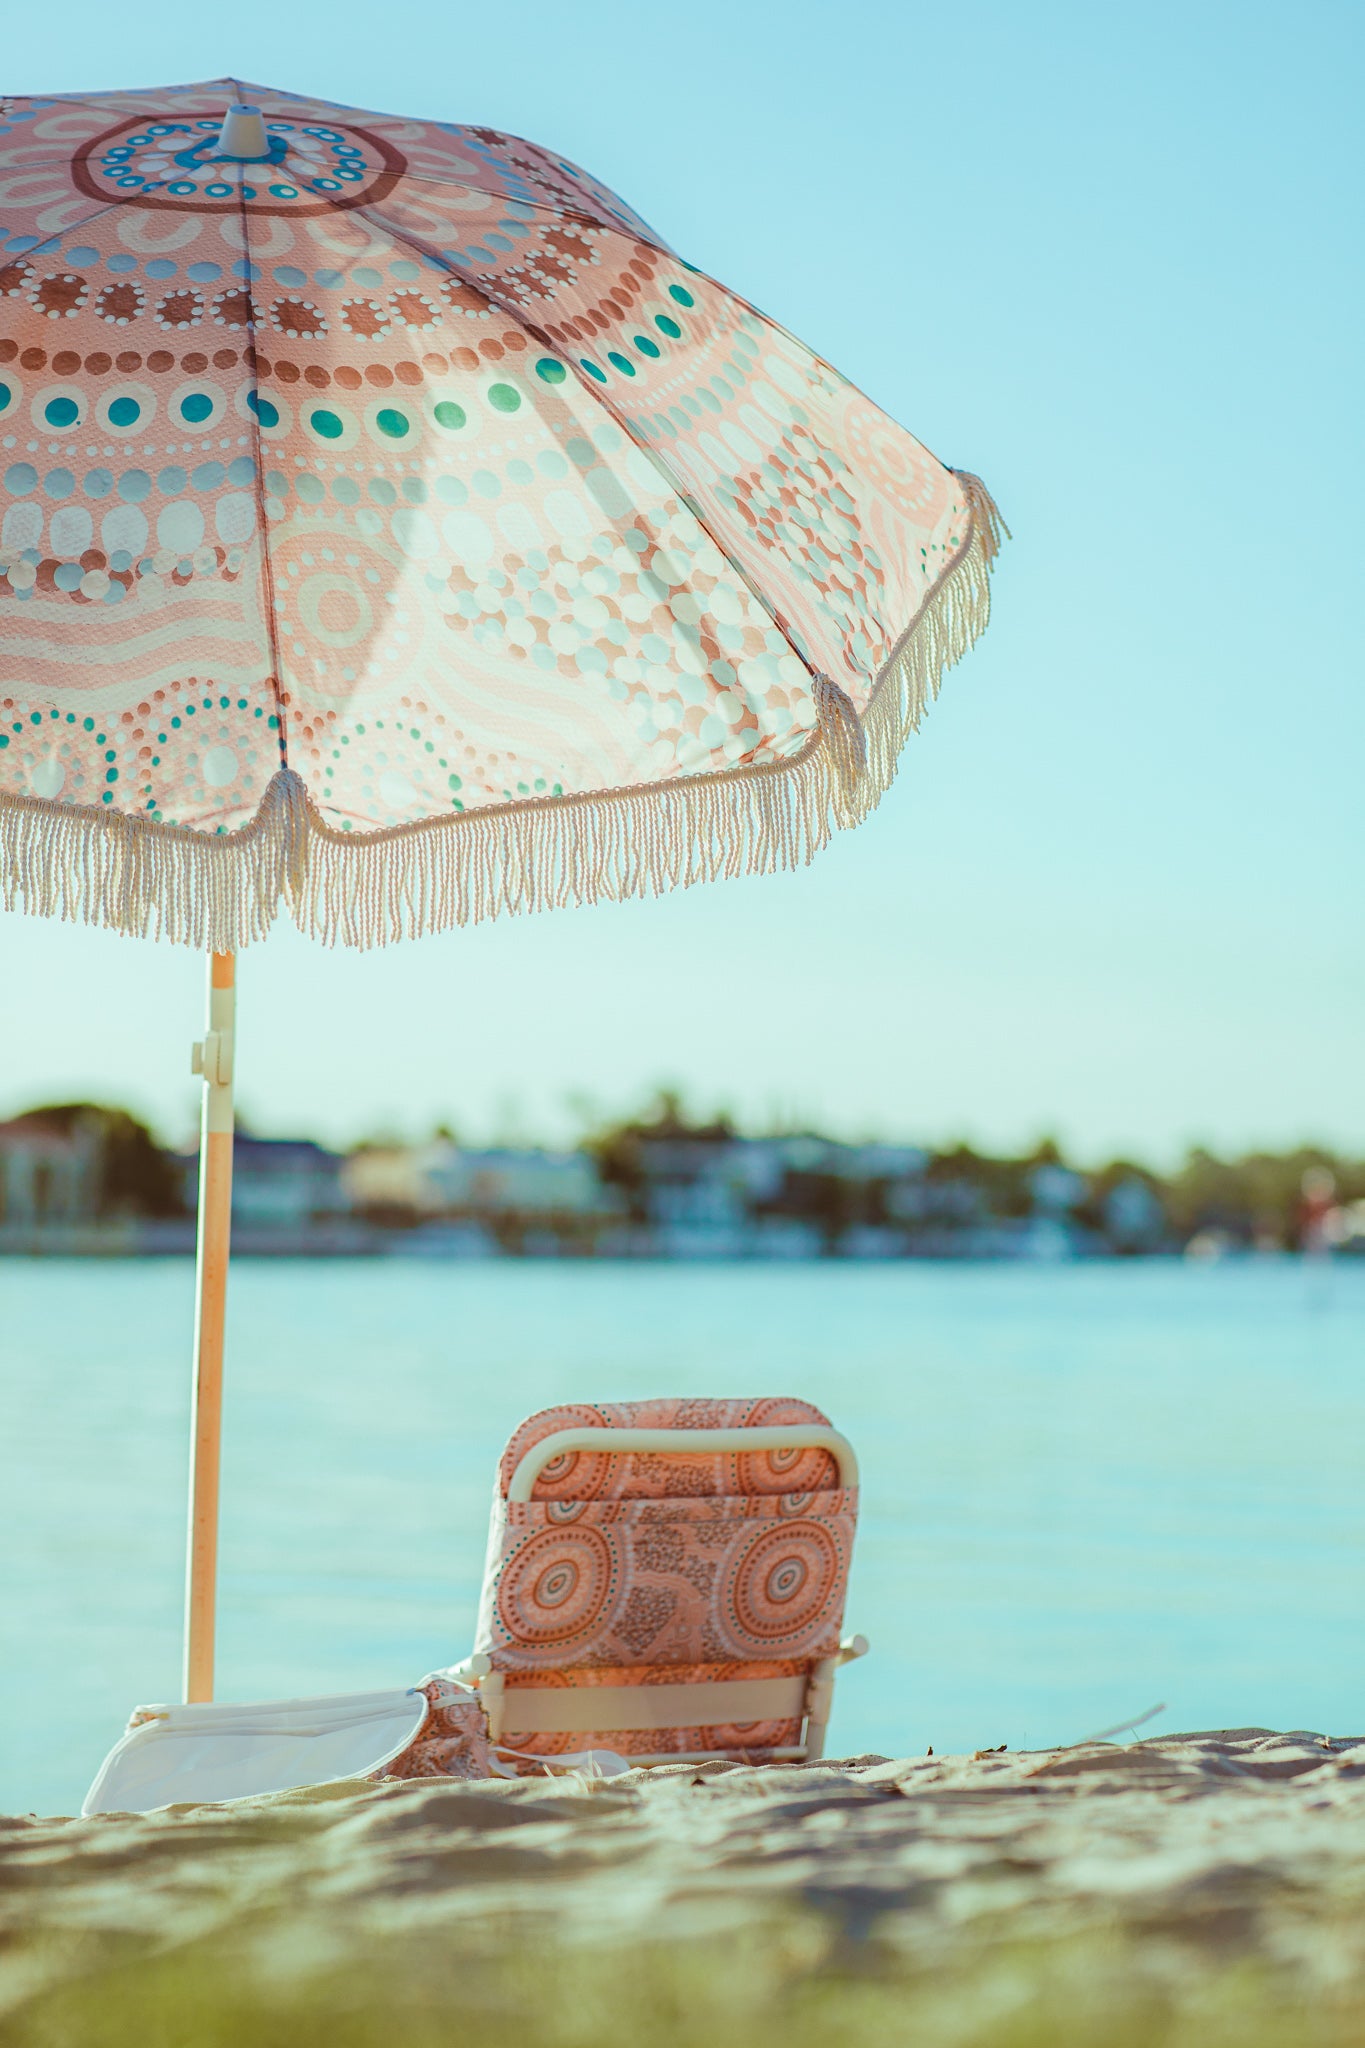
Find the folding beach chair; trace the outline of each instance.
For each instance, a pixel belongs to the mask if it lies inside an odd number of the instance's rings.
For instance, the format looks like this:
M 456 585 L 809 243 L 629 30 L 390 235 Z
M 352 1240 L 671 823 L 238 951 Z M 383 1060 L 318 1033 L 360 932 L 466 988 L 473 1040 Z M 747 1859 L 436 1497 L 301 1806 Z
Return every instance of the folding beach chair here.
M 821 1756 L 837 1665 L 867 1650 L 863 1638 L 840 1639 L 857 1506 L 857 1466 L 852 1448 L 815 1407 L 793 1399 L 675 1400 L 553 1407 L 531 1417 L 518 1428 L 499 1462 L 475 1653 L 451 1674 L 478 1686 L 497 1751 L 520 1771 L 532 1774 L 584 1750 L 614 1751 L 635 1766 L 711 1759 L 807 1761 Z

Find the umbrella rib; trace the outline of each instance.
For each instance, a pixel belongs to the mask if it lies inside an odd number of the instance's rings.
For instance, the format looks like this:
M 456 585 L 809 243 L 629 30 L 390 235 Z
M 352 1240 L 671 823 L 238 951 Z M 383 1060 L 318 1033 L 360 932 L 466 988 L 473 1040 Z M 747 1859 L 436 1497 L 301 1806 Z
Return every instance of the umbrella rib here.
M 208 90 L 216 85 L 230 86 L 239 96 L 246 91 L 290 101 L 301 107 L 319 106 L 339 114 L 359 115 L 367 119 L 402 121 L 402 116 L 354 107 L 349 103 L 321 101 L 274 86 L 257 86 L 227 75 L 218 79 L 188 82 L 163 88 L 131 88 L 129 96 L 145 96 L 159 91 L 172 94 Z M 507 204 L 526 206 L 535 211 L 637 239 L 624 221 L 616 223 L 570 206 L 557 206 L 488 190 L 465 179 L 418 173 L 409 168 L 402 173 L 403 177 L 414 182 L 479 193 Z M 28 104 L 85 107 L 113 114 L 128 115 L 129 109 L 93 95 L 47 93 L 28 96 Z M 70 152 L 52 159 L 26 163 L 24 169 L 56 168 L 69 164 Z M 671 255 L 675 253 L 642 218 L 639 225 L 648 229 L 650 243 Z M 526 138 L 509 135 L 508 140 L 534 148 L 541 147 Z M 185 113 L 185 118 L 207 118 L 206 114 Z
M 883 413 L 886 409 L 861 386 L 838 369 L 829 359 L 798 336 L 789 328 L 732 286 L 701 267 L 686 260 L 651 227 L 648 237 L 637 236 L 625 224 L 602 219 L 567 207 L 560 208 L 525 199 L 512 200 L 505 195 L 487 195 L 483 187 L 430 178 L 409 168 L 402 174 L 401 183 L 442 186 L 448 183 L 453 189 L 473 191 L 490 196 L 503 196 L 507 204 L 516 204 L 553 219 L 563 219 L 630 242 L 646 241 L 648 246 L 669 256 L 691 275 L 697 277 L 781 335 L 793 342 L 848 389 L 856 392 Z M 431 252 L 417 239 L 385 222 L 386 228 L 436 260 L 441 252 Z M 953 467 L 925 443 L 914 437 L 930 456 L 946 470 Z M 472 283 L 476 283 L 475 276 L 454 265 L 447 264 Z M 497 303 L 517 319 L 516 311 L 499 299 Z M 492 295 L 482 284 L 475 285 L 491 299 Z
M 576 223 L 632 241 L 644 240 L 682 264 L 690 273 L 701 277 L 736 303 L 784 335 L 796 339 L 782 322 L 775 320 L 745 296 L 698 266 L 687 262 L 642 218 L 639 224 L 649 231 L 644 237 L 635 234 L 627 223 L 603 218 L 567 205 L 559 206 L 531 199 L 513 198 L 509 194 L 488 192 L 487 188 L 456 178 L 444 179 L 409 169 L 402 173 L 403 181 L 445 189 L 476 192 L 495 200 L 526 207 L 539 214 Z M 230 76 L 219 79 L 188 83 L 161 89 L 169 92 L 186 92 L 221 84 L 232 87 L 238 94 L 249 91 L 275 95 L 302 105 L 320 105 L 338 113 L 365 115 L 390 120 L 398 120 L 404 117 L 355 107 L 348 103 L 313 100 L 306 95 L 292 94 L 283 88 L 254 86 Z M 32 97 L 46 103 L 96 107 L 109 112 L 127 112 L 127 108 L 117 108 L 109 102 L 82 95 L 45 94 Z M 801 345 L 818 362 L 850 388 L 869 398 L 870 403 L 877 403 L 861 387 L 838 371 L 828 358 L 802 341 Z M 386 229 L 439 261 L 439 253 L 429 251 L 417 239 L 385 222 Z M 64 157 L 53 159 L 51 166 L 44 163 L 27 166 L 37 169 L 54 167 L 69 160 Z M 519 316 L 501 300 L 495 301 L 512 319 Z M 474 282 L 473 277 L 458 266 L 448 265 L 457 274 Z M 931 449 L 920 443 L 944 467 L 950 467 Z M 157 88 L 133 89 L 139 92 L 157 90 Z M 508 137 L 513 141 L 527 141 L 520 137 Z M 529 142 L 527 146 L 535 148 L 540 146 Z M 364 207 L 355 210 L 368 213 Z M 59 236 L 48 239 L 60 240 Z
M 257 355 L 262 316 L 272 357 L 276 325 L 283 334 L 292 324 L 278 306 L 272 309 L 270 266 L 254 264 L 249 197 L 256 196 L 242 169 L 235 196 L 218 184 L 212 189 L 230 202 L 219 213 L 219 228 L 230 241 L 234 196 L 240 224 L 240 292 L 230 287 L 213 312 L 241 335 L 241 354 L 224 352 L 219 361 L 240 364 L 231 379 L 239 403 L 248 399 L 249 431 L 237 444 L 254 452 L 251 495 L 235 501 L 237 517 L 254 498 L 261 564 L 249 566 L 244 611 L 222 615 L 221 633 L 207 659 L 252 674 L 264 658 L 269 676 L 253 681 L 258 717 L 273 704 L 278 764 L 247 823 L 234 830 L 235 805 L 226 797 L 192 808 L 195 826 L 163 825 L 154 802 L 151 816 L 115 804 L 115 792 L 104 790 L 100 806 L 0 790 L 0 899 L 132 931 L 150 931 L 226 953 L 266 933 L 280 908 L 289 903 L 300 926 L 330 940 L 366 945 L 519 909 L 623 898 L 703 879 L 794 866 L 820 849 L 834 832 L 865 817 L 890 783 L 901 747 L 937 690 L 942 674 L 970 646 L 989 616 L 990 574 L 1003 524 L 983 484 L 963 471 L 956 480 L 961 497 L 946 504 L 949 526 L 938 529 L 954 553 L 923 594 L 913 617 L 870 676 L 867 660 L 830 654 L 872 686 L 860 717 L 845 694 L 814 665 L 836 638 L 784 571 L 785 551 L 768 556 L 736 514 L 735 457 L 701 460 L 707 449 L 682 440 L 682 466 L 675 472 L 662 427 L 643 402 L 663 403 L 668 362 L 628 387 L 598 367 L 616 323 L 605 318 L 648 320 L 656 289 L 698 309 L 693 334 L 701 336 L 699 375 L 724 360 L 729 342 L 751 327 L 759 336 L 785 333 L 740 295 L 685 262 L 640 219 L 617 211 L 618 202 L 587 173 L 566 166 L 562 177 L 554 153 L 487 129 L 452 131 L 465 139 L 465 176 L 432 130 L 414 130 L 430 136 L 431 175 L 412 169 L 385 176 L 367 207 L 363 192 L 336 202 L 335 223 L 354 210 L 358 245 L 414 253 L 429 271 L 453 281 L 445 296 L 489 316 L 505 318 L 504 346 L 530 352 L 518 366 L 529 382 L 531 410 L 562 437 L 586 433 L 617 453 L 597 456 L 589 441 L 569 441 L 590 473 L 580 486 L 588 503 L 588 481 L 619 514 L 602 511 L 604 546 L 635 517 L 647 532 L 631 538 L 647 554 L 666 540 L 670 524 L 689 516 L 704 560 L 750 600 L 735 613 L 753 625 L 766 617 L 781 649 L 792 652 L 813 678 L 814 718 L 780 735 L 769 729 L 757 748 L 724 766 L 687 774 L 684 751 L 675 750 L 661 777 L 614 788 L 573 788 L 567 797 L 527 797 L 454 814 L 428 815 L 376 831 L 346 832 L 326 817 L 290 760 L 282 649 L 294 639 L 278 607 L 286 578 L 273 561 L 273 471 L 267 471 L 264 436 L 280 422 L 261 392 L 273 372 Z M 336 103 L 316 102 L 226 77 L 189 86 L 95 96 L 49 96 L 34 106 L 88 110 L 91 120 L 63 125 L 91 137 L 115 111 L 124 118 L 103 134 L 136 133 L 159 119 L 152 103 L 181 101 L 166 112 L 172 137 L 212 129 L 218 99 L 269 103 L 278 127 L 367 116 Z M 20 276 L 33 284 L 40 313 L 64 310 L 38 288 L 54 267 L 89 269 L 80 249 L 86 238 L 104 247 L 93 226 L 123 211 L 128 235 L 134 236 L 133 201 L 120 191 L 101 203 L 88 178 L 74 175 L 68 205 L 82 192 L 93 200 L 91 212 L 32 242 L 24 254 L 38 260 L 40 275 L 24 264 Z M 173 673 L 193 656 L 173 622 L 163 617 L 127 620 L 117 644 L 97 635 L 89 657 L 110 674 L 115 659 L 131 670 L 153 653 Z M 562 310 L 548 277 L 536 280 L 536 248 L 552 222 L 566 230 L 551 241 L 606 260 L 609 297 L 594 303 L 594 292 L 584 288 L 582 329 L 571 313 L 580 280 L 587 287 L 586 265 L 550 262 L 550 270 L 573 282 Z M 461 191 L 483 222 L 512 213 L 522 222 L 504 268 L 479 241 L 474 222 L 455 212 Z M 70 659 L 69 615 L 44 612 L 30 636 L 36 653 Z M 611 467 L 632 449 L 646 460 L 638 474 L 646 507 L 633 512 L 631 498 L 608 493 Z M 812 350 L 796 357 L 826 400 L 851 387 Z M 609 769 L 657 767 L 637 753 L 589 764 L 591 786 Z M 737 484 L 758 477 L 765 452 L 741 443 Z M 542 363 L 547 377 L 558 377 L 563 389 L 537 397 L 536 356 L 543 348 L 560 367 Z M 410 199 L 415 225 L 412 231 L 388 216 L 385 200 L 396 189 L 399 212 Z M 457 315 L 444 330 L 448 356 L 478 365 L 477 356 L 456 345 Z M 388 338 L 402 352 L 417 353 L 425 344 L 419 334 L 394 331 Z M 90 291 L 86 280 L 69 278 L 72 314 L 85 306 Z M 120 301 L 94 300 L 89 311 L 115 319 Z M 497 673 L 481 680 L 474 700 L 503 686 Z M 399 362 L 402 378 L 421 381 L 421 363 Z M 681 271 L 698 279 L 699 302 L 676 279 Z M 172 325 L 170 298 L 154 308 L 163 325 Z M 306 664 L 291 657 L 291 672 L 302 689 Z M 93 155 L 92 139 L 73 149 L 82 164 Z M 339 334 L 326 354 L 337 361 L 346 354 Z M 638 420 L 626 403 L 632 387 L 642 402 Z M 573 345 L 593 345 L 593 358 L 574 358 Z M 793 749 L 782 758 L 754 759 L 765 750 Z M 258 783 L 264 763 L 252 763 L 246 781 Z M 148 356 L 158 368 L 174 363 L 171 354 Z M 662 495 L 657 508 L 646 500 L 656 481 Z M 256 283 L 266 292 L 264 316 L 255 301 Z M 665 332 L 681 337 L 675 321 L 660 319 Z M 416 264 L 398 264 L 396 270 L 420 277 Z M 102 349 L 86 363 L 110 366 Z M 174 797 L 177 786 L 172 762 L 166 785 Z M 258 607 L 264 609 L 264 628 L 257 642 Z M 137 801 L 127 782 L 117 797 Z M 717 388 L 729 398 L 733 388 L 717 377 Z M 608 361 L 629 368 L 613 347 Z M 435 370 L 447 360 L 445 354 L 428 358 Z M 179 471 L 162 471 L 162 490 Z M 782 612 L 789 599 L 794 607 L 790 625 Z M 205 358 L 191 354 L 181 360 L 202 366 Z M 536 193 L 524 200 L 507 187 Z M 923 575 L 933 566 L 923 548 Z M 403 162 L 385 148 L 386 163 Z M 149 266 L 173 274 L 175 264 Z M 701 535 L 716 554 L 706 558 Z M 485 341 L 495 358 L 504 350 Z M 205 316 L 201 299 L 193 323 Z M 376 116 L 376 135 L 388 125 Z M 281 363 L 284 376 L 299 374 Z
M 271 679 L 278 720 L 278 745 L 281 769 L 288 768 L 287 725 L 283 692 L 277 619 L 275 582 L 265 505 L 264 480 L 264 460 L 259 413 L 248 406 L 252 416 L 255 445 L 255 499 L 261 538 L 262 565 L 264 574 L 266 623 L 272 670 Z M 252 263 L 248 216 L 245 199 L 239 184 L 238 200 L 243 240 L 244 289 L 247 302 L 250 361 L 249 375 L 259 395 L 256 342 L 257 327 L 254 294 L 252 287 Z
M 573 357 L 527 317 L 460 266 L 368 208 L 359 207 L 360 215 L 475 289 L 543 347 L 568 356 L 579 387 L 604 408 L 651 463 L 669 489 L 679 497 L 715 547 L 812 677 L 820 672 L 793 640 L 792 632 L 743 567 L 713 529 L 697 502 L 682 486 L 663 461 L 606 394 L 590 383 Z
M 791 757 L 652 784 L 512 801 L 487 809 L 350 835 L 327 824 L 295 773 L 273 776 L 254 816 L 239 831 L 212 834 L 8 791 L 0 796 L 0 899 L 122 930 L 146 935 L 155 916 L 159 933 L 215 951 L 236 951 L 268 930 L 281 889 L 280 862 L 303 862 L 305 838 L 326 850 L 311 901 L 295 893 L 295 917 L 319 937 L 363 946 L 402 934 L 436 930 L 546 903 L 609 901 L 739 871 L 746 843 L 750 873 L 795 866 L 827 844 L 832 826 L 859 822 L 889 785 L 897 753 L 942 678 L 982 631 L 989 613 L 989 577 L 1003 523 L 983 484 L 961 474 L 969 516 L 962 548 L 938 576 L 880 670 L 863 720 L 869 741 L 867 773 L 840 804 L 819 771 L 826 736 L 817 730 Z M 667 821 L 644 867 L 606 871 L 613 844 L 602 839 L 607 816 L 662 803 Z M 158 851 L 150 871 L 127 856 L 145 837 L 158 848 L 169 848 L 180 895 L 168 905 L 150 892 L 167 871 Z M 517 862 L 531 864 L 519 894 L 493 860 L 492 833 L 506 822 Z M 367 864 L 372 853 L 395 843 L 421 850 L 396 878 Z M 415 906 L 408 890 L 414 875 L 441 889 L 441 903 Z M 545 862 L 573 855 L 595 862 L 588 872 L 560 870 L 545 884 Z M 590 821 L 556 838 L 561 820 L 577 811 Z M 247 874 L 236 864 L 237 849 L 251 849 L 257 865 Z M 45 865 L 55 857 L 64 863 L 55 879 Z M 725 789 L 723 808 L 709 797 Z M 550 840 L 536 836 L 547 820 Z
M 467 180 L 420 174 L 409 169 L 401 174 L 403 183 L 431 186 L 441 191 L 467 192 L 508 205 L 514 205 L 556 221 L 564 221 L 635 242 L 643 241 L 682 264 L 684 259 L 642 219 L 639 225 L 649 231 L 644 235 L 638 234 L 625 223 L 606 219 L 566 205 L 560 206 L 495 192 Z M 25 172 L 68 168 L 71 160 L 69 152 L 49 159 L 26 159 L 22 167 Z M 729 292 L 737 301 L 747 304 L 739 293 Z M 697 275 L 696 266 L 684 265 Z M 126 200 L 111 202 L 117 205 L 128 204 Z M 77 104 L 69 99 L 65 104 Z
M 647 245 L 669 256 L 692 276 L 699 278 L 779 334 L 793 342 L 848 389 L 856 392 L 884 414 L 886 409 L 861 386 L 838 369 L 830 360 L 745 295 L 699 266 L 688 261 L 651 229 Z M 589 214 L 539 204 L 533 200 L 508 201 L 555 219 L 563 219 L 592 228 L 595 232 L 613 235 L 628 241 L 639 242 L 642 238 L 633 234 L 625 225 L 599 219 Z M 409 169 L 402 174 L 402 183 L 438 185 L 446 181 L 425 178 Z M 916 435 L 914 439 L 944 470 L 953 468 Z M 484 188 L 464 185 L 452 180 L 451 185 L 458 189 L 483 192 Z M 430 253 L 415 238 L 407 237 L 410 246 L 422 248 L 423 253 Z M 475 283 L 474 275 L 462 270 L 458 273 Z M 512 308 L 506 308 L 512 318 L 518 317 Z M 482 284 L 475 287 L 491 297 Z M 401 234 L 401 230 L 391 228 L 392 233 Z M 501 307 L 505 302 L 496 300 Z
M 583 225 L 601 233 L 609 233 L 634 243 L 643 242 L 681 264 L 684 259 L 640 216 L 639 225 L 648 232 L 642 235 L 624 221 L 608 219 L 569 205 L 559 205 L 528 199 L 503 192 L 491 192 L 488 187 L 455 177 L 444 178 L 407 167 L 400 175 L 400 183 L 434 187 L 440 190 L 471 192 L 509 207 L 516 206 L 550 218 Z M 690 271 L 695 266 L 685 265 Z M 362 206 L 353 210 L 364 211 Z
M 83 228 L 126 205 L 127 201 L 115 199 L 99 207 L 73 224 L 35 243 L 29 249 L 11 252 L 18 262 L 27 261 Z
M 615 222 L 566 206 L 557 206 L 523 198 L 513 200 L 506 194 L 489 193 L 485 187 L 454 178 L 444 179 L 424 175 L 409 168 L 402 175 L 403 182 L 459 191 L 475 192 L 492 199 L 501 199 L 507 204 L 515 204 L 552 219 L 568 221 L 588 227 L 599 233 L 607 233 L 628 241 L 646 240 L 649 246 L 655 248 L 672 257 L 692 275 L 699 276 L 734 302 L 788 338 L 798 340 L 788 328 L 731 286 L 722 282 L 698 266 L 685 261 L 650 225 L 642 220 L 640 225 L 650 230 L 645 238 L 637 235 L 624 223 Z M 808 352 L 812 358 L 850 389 L 857 391 L 874 405 L 878 402 L 859 385 L 845 376 L 823 354 L 801 341 L 800 346 Z M 42 96 L 45 101 L 71 105 L 100 105 L 107 111 L 125 111 L 76 95 L 53 95 Z M 383 222 L 386 230 L 407 241 L 408 245 L 432 256 L 432 260 L 440 260 L 439 253 L 430 251 L 414 237 L 408 236 L 388 222 Z M 326 104 L 341 112 L 364 112 L 364 109 L 354 109 L 343 103 L 309 102 L 301 95 L 291 95 L 273 87 L 266 90 L 279 93 L 280 97 L 297 99 L 304 104 Z M 204 82 L 229 85 L 238 92 L 249 89 L 244 82 L 231 78 Z M 31 169 L 53 168 L 66 163 L 69 158 L 53 158 L 51 163 L 44 162 L 25 166 Z M 444 266 L 474 284 L 474 276 L 456 265 L 448 263 Z M 29 255 L 55 241 L 61 241 L 62 235 L 72 230 L 64 230 L 24 254 Z M 924 443 L 919 444 L 945 468 L 952 467 Z M 517 318 L 516 312 L 500 299 L 495 302 L 513 318 Z M 355 209 L 368 217 L 366 208 Z M 175 87 L 168 90 L 188 90 L 188 87 Z M 114 201 L 114 205 L 125 205 L 127 201 Z M 485 292 L 485 296 L 492 298 L 492 294 Z M 399 118 L 394 116 L 386 116 L 382 118 Z
M 351 107 L 348 103 L 330 102 L 291 92 L 286 89 L 272 86 L 248 87 L 247 82 L 226 75 L 213 79 L 181 82 L 162 87 L 129 88 L 125 97 L 142 100 L 161 94 L 207 93 L 216 86 L 230 86 L 239 93 L 245 89 L 256 90 L 299 105 L 323 107 L 332 112 L 365 114 L 368 110 Z M 127 105 L 117 105 L 100 95 L 49 93 L 37 93 L 24 96 L 24 103 L 38 106 L 63 105 L 126 115 L 131 111 Z M 208 118 L 207 111 L 196 114 L 187 111 L 186 118 Z M 402 120 L 400 115 L 379 115 L 382 119 Z M 155 118 L 155 109 L 147 109 L 151 118 Z M 69 156 L 58 160 L 69 162 Z
M 281 767 L 288 767 L 287 730 L 280 671 L 280 655 L 275 608 L 275 588 L 264 503 L 262 450 L 259 417 L 253 414 L 255 445 L 255 492 L 266 592 L 266 627 L 270 648 L 272 668 L 271 682 L 279 725 L 278 747 Z M 247 275 L 243 281 L 249 309 L 250 376 L 255 380 L 256 326 L 254 295 L 251 288 L 251 257 L 248 220 L 245 203 L 239 188 L 238 201 L 242 226 L 244 259 Z M 23 252 L 28 259 L 129 203 L 124 200 L 114 200 Z M 63 96 L 64 104 L 91 104 L 71 96 Z M 229 78 L 219 81 L 240 90 L 237 80 Z
M 89 107 L 95 110 L 126 115 L 130 111 L 127 106 L 118 106 L 97 95 L 39 93 L 26 96 L 25 103 L 38 106 L 51 105 L 81 107 Z M 129 88 L 129 97 L 144 97 L 149 93 L 176 93 L 207 89 L 216 84 L 236 84 L 230 79 L 216 79 L 158 88 Z M 69 154 L 60 161 L 70 162 Z

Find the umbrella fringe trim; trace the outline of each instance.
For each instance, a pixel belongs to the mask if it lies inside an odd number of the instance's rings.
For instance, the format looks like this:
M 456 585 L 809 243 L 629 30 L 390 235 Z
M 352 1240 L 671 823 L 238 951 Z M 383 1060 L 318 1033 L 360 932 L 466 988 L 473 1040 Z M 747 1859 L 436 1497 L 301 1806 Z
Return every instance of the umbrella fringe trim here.
M 255 817 L 239 831 L 213 834 L 50 800 L 0 793 L 0 893 L 5 907 L 103 927 L 131 936 L 164 938 L 205 951 L 234 952 L 267 936 L 281 903 L 304 879 L 310 821 L 305 787 L 296 775 L 280 771 L 270 781 Z
M 283 768 L 272 778 L 255 818 L 238 832 L 211 834 L 33 797 L 0 795 L 0 860 L 4 906 L 231 953 L 265 937 L 283 902 L 302 929 L 325 942 L 364 948 L 512 913 L 655 894 L 693 883 L 799 867 L 874 809 L 893 780 L 901 749 L 937 693 L 943 675 L 979 637 L 990 617 L 990 573 L 1005 529 L 990 495 L 977 477 L 957 472 L 972 514 L 967 540 L 883 665 L 861 719 L 843 690 L 825 676 L 814 679 L 819 729 L 791 760 L 680 779 L 673 783 L 525 803 L 362 834 L 342 832 L 324 822 L 296 772 Z

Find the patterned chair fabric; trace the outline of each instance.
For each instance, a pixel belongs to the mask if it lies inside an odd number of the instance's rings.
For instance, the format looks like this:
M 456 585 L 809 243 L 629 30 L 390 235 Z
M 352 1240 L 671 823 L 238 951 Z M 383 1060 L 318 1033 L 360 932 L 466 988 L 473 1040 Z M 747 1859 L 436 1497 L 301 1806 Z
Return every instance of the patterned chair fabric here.
M 516 1727 L 516 1698 L 524 1689 L 616 1687 L 804 1677 L 838 1650 L 857 1509 L 856 1489 L 841 1487 L 836 1459 L 825 1449 L 696 1454 L 684 1448 L 688 1430 L 829 1423 L 821 1411 L 798 1399 L 664 1400 L 554 1407 L 532 1416 L 515 1432 L 498 1466 L 476 1647 L 510 1686 L 500 1744 L 531 1759 L 597 1747 L 628 1756 L 709 1753 L 752 1761 L 801 1745 L 802 1719 L 665 1728 L 532 1732 Z M 525 1453 L 553 1432 L 589 1427 L 675 1430 L 676 1451 L 564 1453 L 543 1469 L 527 1502 L 508 1501 L 511 1479 Z
M 371 1775 L 378 1781 L 427 1777 L 486 1779 L 494 1775 L 486 1714 L 475 1690 L 454 1680 L 446 1673 L 436 1673 L 424 1680 L 420 1688 L 428 1703 L 426 1719 L 406 1748 Z

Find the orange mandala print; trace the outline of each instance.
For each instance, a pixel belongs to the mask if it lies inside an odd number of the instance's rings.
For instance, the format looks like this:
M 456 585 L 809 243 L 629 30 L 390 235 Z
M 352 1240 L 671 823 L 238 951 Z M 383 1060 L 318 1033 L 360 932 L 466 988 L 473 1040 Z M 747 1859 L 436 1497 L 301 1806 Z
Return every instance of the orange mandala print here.
M 844 1564 L 830 1530 L 815 1521 L 783 1522 L 762 1532 L 742 1553 L 733 1566 L 726 1618 L 734 1631 L 737 1648 L 771 1650 L 783 1644 L 807 1643 L 844 1592 Z
M 736 1461 L 735 1490 L 746 1493 L 780 1493 L 788 1495 L 818 1491 L 839 1485 L 837 1462 L 827 1450 L 787 1448 L 740 1455 Z M 803 1402 L 771 1398 L 756 1403 L 745 1419 L 750 1426 L 769 1426 L 825 1419 L 819 1412 Z
M 508 1559 L 500 1579 L 497 1596 L 498 1619 L 511 1638 L 539 1648 L 564 1648 L 604 1630 L 618 1590 L 617 1562 L 612 1547 L 598 1529 L 576 1525 L 537 1533 Z
M 245 207 L 253 214 L 300 218 L 355 208 L 385 199 L 408 166 L 403 152 L 367 127 L 315 119 L 271 117 L 268 157 L 241 176 L 242 165 L 224 155 L 221 145 L 221 117 L 180 115 L 162 107 L 162 118 L 126 117 L 79 146 L 72 157 L 72 182 L 86 198 L 158 211 L 216 213 Z

